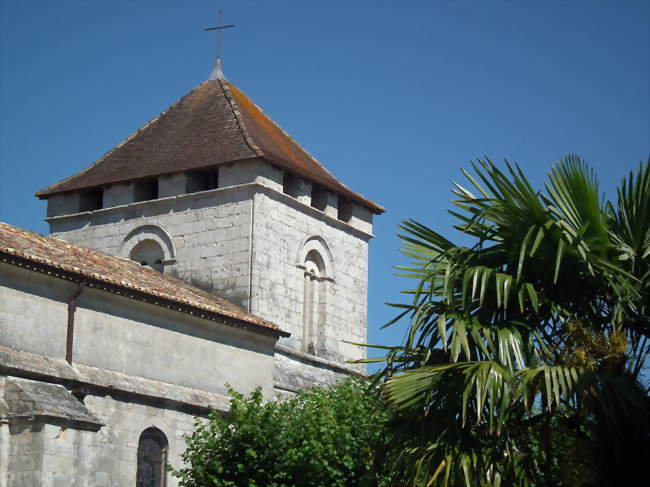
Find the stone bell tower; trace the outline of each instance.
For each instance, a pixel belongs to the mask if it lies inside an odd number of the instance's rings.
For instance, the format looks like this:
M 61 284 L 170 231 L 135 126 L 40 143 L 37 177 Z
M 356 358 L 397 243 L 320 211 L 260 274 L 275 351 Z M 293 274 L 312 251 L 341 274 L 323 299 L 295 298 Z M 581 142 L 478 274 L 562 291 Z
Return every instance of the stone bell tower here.
M 383 208 L 343 185 L 234 85 L 225 79 L 220 70 L 86 169 L 37 193 L 39 198 L 48 200 L 47 221 L 53 234 L 62 239 L 136 261 L 214 293 L 276 324 L 292 334 L 280 340 L 276 350 L 276 389 L 291 391 L 363 369 L 345 362 L 365 356 L 364 349 L 344 342 L 366 342 L 368 243 L 372 235 L 372 215 L 383 213 Z

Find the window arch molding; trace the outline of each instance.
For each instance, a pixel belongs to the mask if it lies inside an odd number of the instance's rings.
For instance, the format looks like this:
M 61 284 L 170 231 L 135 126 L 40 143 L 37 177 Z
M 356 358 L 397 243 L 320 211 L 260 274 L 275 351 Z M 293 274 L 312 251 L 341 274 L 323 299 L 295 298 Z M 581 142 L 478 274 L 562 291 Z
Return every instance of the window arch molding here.
M 322 268 L 319 278 L 322 280 L 326 280 L 334 282 L 335 272 L 332 254 L 327 244 L 323 238 L 317 235 L 312 235 L 304 240 L 300 245 L 296 261 L 296 267 L 305 270 L 305 263 L 310 260 L 309 256 L 315 253 L 320 256 Z
M 158 225 L 147 224 L 135 228 L 129 232 L 121 244 L 120 255 L 126 259 L 130 259 L 132 251 L 137 245 L 144 241 L 149 240 L 156 242 L 161 248 L 163 252 L 162 264 L 173 264 L 176 260 L 176 253 L 172 238 L 164 228 Z
M 300 271 L 303 287 L 302 299 L 303 297 L 301 350 L 305 353 L 324 357 L 334 350 L 328 350 L 327 329 L 327 310 L 334 279 L 334 266 L 331 251 L 323 238 L 317 235 L 312 235 L 304 240 L 298 250 L 296 266 Z M 330 343 L 329 348 L 333 348 Z
M 136 487 L 166 487 L 166 468 L 169 444 L 166 435 L 159 429 L 152 426 L 142 431 L 138 440 L 137 459 Z

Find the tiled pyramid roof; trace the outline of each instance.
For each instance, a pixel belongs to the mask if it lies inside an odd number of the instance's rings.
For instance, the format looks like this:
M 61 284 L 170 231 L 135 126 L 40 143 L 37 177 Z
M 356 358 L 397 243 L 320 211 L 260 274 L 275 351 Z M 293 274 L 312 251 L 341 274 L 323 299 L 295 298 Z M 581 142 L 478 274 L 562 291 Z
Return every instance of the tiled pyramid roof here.
M 251 314 L 226 300 L 132 261 L 80 246 L 74 245 L 53 237 L 48 237 L 0 222 L 0 262 L 6 262 L 84 284 L 93 287 L 208 319 L 216 320 L 239 327 L 247 327 L 254 330 L 285 336 L 289 335 L 273 323 Z
M 94 187 L 102 185 L 184 171 L 217 166 L 225 163 L 250 159 L 264 159 L 361 204 L 375 213 L 382 213 L 384 208 L 352 191 L 341 183 L 276 124 L 238 88 L 224 79 L 215 79 L 203 83 L 172 106 L 168 110 L 152 120 L 93 164 L 77 174 L 37 192 L 37 196 L 43 198 L 55 193 Z

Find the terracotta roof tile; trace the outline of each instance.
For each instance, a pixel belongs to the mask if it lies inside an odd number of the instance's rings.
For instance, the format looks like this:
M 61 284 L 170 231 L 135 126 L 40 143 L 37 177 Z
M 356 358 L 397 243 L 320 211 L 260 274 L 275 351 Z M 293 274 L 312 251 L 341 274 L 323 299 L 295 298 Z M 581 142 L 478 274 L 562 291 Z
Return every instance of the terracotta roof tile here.
M 219 79 L 203 83 L 93 164 L 77 174 L 37 192 L 37 196 L 43 198 L 55 193 L 89 188 L 113 183 L 214 166 L 240 160 L 262 158 L 304 177 L 365 206 L 375 213 L 381 213 L 385 210 L 379 205 L 352 191 L 340 182 L 276 124 L 239 89 L 225 80 Z
M 227 301 L 176 279 L 129 260 L 109 255 L 99 251 L 71 244 L 53 237 L 48 237 L 0 222 L 0 261 L 14 262 L 25 261 L 61 272 L 73 280 L 86 278 L 97 282 L 97 287 L 108 286 L 112 290 L 122 290 L 121 294 L 136 298 L 140 296 L 148 297 L 147 301 L 194 315 L 211 318 L 215 315 L 224 318 L 224 322 L 239 326 L 254 325 L 250 328 L 283 336 L 289 335 L 274 324 L 249 313 Z

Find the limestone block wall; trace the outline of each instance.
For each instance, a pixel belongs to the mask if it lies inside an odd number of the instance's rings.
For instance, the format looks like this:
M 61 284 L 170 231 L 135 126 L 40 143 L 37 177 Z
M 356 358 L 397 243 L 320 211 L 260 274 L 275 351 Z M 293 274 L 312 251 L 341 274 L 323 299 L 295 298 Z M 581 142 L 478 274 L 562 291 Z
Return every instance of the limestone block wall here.
M 284 171 L 270 164 L 256 160 L 224 165 L 219 168 L 219 189 L 191 194 L 167 196 L 183 188 L 184 175 L 159 177 L 160 199 L 71 215 L 47 218 L 53 234 L 68 241 L 128 258 L 130 249 L 142 239 L 157 239 L 165 249 L 164 271 L 231 301 L 277 324 L 293 335 L 280 342 L 293 350 L 312 353 L 324 359 L 339 363 L 364 357 L 365 349 L 345 342 L 366 342 L 368 245 L 372 230 L 372 214 L 369 210 L 296 176 L 290 177 L 291 185 L 286 184 Z M 318 280 L 319 307 L 323 308 L 315 331 L 317 344 L 313 350 L 306 350 L 304 337 L 305 291 L 305 248 L 313 241 L 319 242 L 321 252 L 328 262 L 326 276 Z
M 48 219 L 52 234 L 67 241 L 127 258 L 131 249 L 137 242 L 130 239 L 143 227 L 156 226 L 169 237 L 171 249 L 165 249 L 167 253 L 164 271 L 198 287 L 205 289 L 246 308 L 248 304 L 249 286 L 249 273 L 252 187 L 232 187 L 164 198 L 105 209 Z
M 78 212 L 80 203 L 80 192 L 71 192 L 69 193 L 62 193 L 50 196 L 48 199 L 47 216 L 50 217 L 58 215 L 69 214 Z
M 160 407 L 148 404 L 105 396 L 92 396 L 85 397 L 84 402 L 88 409 L 107 424 L 96 433 L 95 441 L 96 447 L 91 469 L 94 473 L 94 483 L 84 485 L 108 486 L 135 486 L 137 469 L 137 449 L 140 436 L 145 429 L 155 427 L 164 433 L 169 444 L 167 456 L 168 463 L 177 468 L 182 465 L 181 455 L 185 449 L 183 435 L 191 433 L 194 429 L 194 415 L 171 408 Z M 167 472 L 167 487 L 174 487 L 178 485 L 178 481 Z
M 274 384 L 278 393 L 294 392 L 306 388 L 331 384 L 344 377 L 354 374 L 358 374 L 364 372 L 350 364 L 343 364 L 332 362 L 279 346 L 275 356 L 275 371 Z
M 102 203 L 103 207 L 111 207 L 130 203 L 134 201 L 134 186 L 132 182 L 125 183 L 117 183 L 105 187 L 103 191 L 103 199 Z
M 241 329 L 181 313 L 106 292 L 84 287 L 78 299 L 75 317 L 72 362 L 121 373 L 227 395 L 226 382 L 240 391 L 248 393 L 260 385 L 268 398 L 273 395 L 273 378 L 275 337 Z M 72 283 L 6 264 L 0 264 L 0 305 L 0 345 L 55 358 L 65 357 L 67 320 L 67 299 L 74 291 Z
M 46 424 L 42 421 L 29 421 L 25 418 L 13 421 L 11 426 L 7 421 L 0 425 L 0 444 L 2 459 L 0 470 L 0 486 L 4 487 L 28 485 L 38 487 L 45 485 L 53 485 L 53 478 L 48 483 L 44 478 L 43 465 L 49 453 L 45 440 L 48 436 L 53 437 L 53 430 L 58 432 L 59 428 Z
M 0 344 L 21 350 L 25 350 L 55 358 L 65 359 L 67 319 L 67 306 L 63 304 L 72 293 L 72 287 L 53 282 L 52 278 L 18 268 L 8 264 L 0 263 Z
M 254 183 L 274 189 L 281 192 L 282 188 L 283 171 L 275 166 L 259 160 L 250 160 L 224 165 L 219 168 L 220 187 L 245 184 L 250 183 Z
M 175 174 L 162 176 L 158 178 L 159 188 L 159 197 L 161 198 L 183 194 L 187 192 L 188 178 L 186 173 L 177 173 Z
M 43 445 L 43 450 L 41 478 L 43 487 L 47 486 L 66 485 L 77 487 L 88 485 L 99 485 L 103 483 L 107 486 L 120 485 L 116 482 L 105 481 L 101 476 L 97 476 L 95 469 L 98 463 L 97 432 L 62 427 L 63 425 L 50 424 L 44 423 L 41 432 L 41 441 Z
M 80 430 L 46 422 L 42 417 L 32 420 L 24 418 L 0 426 L 6 432 L 0 433 L 3 437 L 3 447 L 7 449 L 6 468 L 4 475 L 5 484 L 0 483 L 3 487 L 20 486 L 46 487 L 65 486 L 75 487 L 124 485 L 117 479 L 113 482 L 102 480 L 102 476 L 97 476 L 94 469 L 97 465 L 97 450 L 96 433 L 92 431 Z
M 115 398 L 108 396 L 89 395 L 84 398 L 85 406 L 106 424 L 98 432 L 74 428 L 64 423 L 53 423 L 44 418 L 14 420 L 0 424 L 0 455 L 3 461 L 0 470 L 0 487 L 20 486 L 41 487 L 119 487 L 136 485 L 138 443 L 141 434 L 146 428 L 155 427 L 164 433 L 168 441 L 167 462 L 177 468 L 182 465 L 181 455 L 185 448 L 183 435 L 191 433 L 194 428 L 194 415 L 172 408 L 139 402 L 125 398 Z M 179 482 L 168 472 L 166 476 L 166 487 L 175 487 Z
M 227 395 L 226 382 L 234 386 L 239 391 L 248 393 L 258 386 L 262 387 L 268 397 L 272 395 L 273 350 L 275 338 L 221 324 L 138 302 L 126 303 L 129 299 L 90 290 L 80 296 L 75 321 L 75 337 L 74 360 L 81 363 L 122 373 Z
M 27 350 L 54 358 L 65 358 L 65 340 L 67 324 L 67 306 L 58 306 L 53 303 L 65 302 L 67 296 L 64 288 L 55 285 L 45 276 L 36 275 L 29 279 L 24 279 L 27 272 L 9 265 L 0 263 L 0 344 L 14 348 Z
M 323 329 L 317 331 L 324 336 L 325 350 L 320 353 L 326 359 L 341 363 L 347 360 L 365 357 L 364 348 L 343 343 L 343 340 L 365 343 L 366 339 L 367 305 L 368 241 L 371 236 L 358 231 L 287 195 L 271 191 L 260 191 L 256 196 L 254 206 L 253 253 L 253 273 L 251 309 L 253 313 L 280 324 L 292 336 L 279 342 L 300 351 L 303 336 L 304 270 L 301 260 L 305 254 L 301 250 L 313 239 L 319 240 L 320 250 L 329 262 L 327 280 L 321 282 L 325 290 L 325 317 Z

